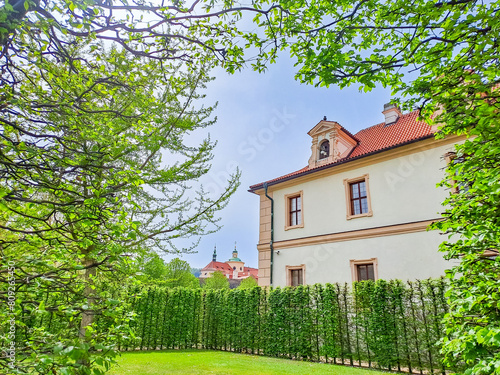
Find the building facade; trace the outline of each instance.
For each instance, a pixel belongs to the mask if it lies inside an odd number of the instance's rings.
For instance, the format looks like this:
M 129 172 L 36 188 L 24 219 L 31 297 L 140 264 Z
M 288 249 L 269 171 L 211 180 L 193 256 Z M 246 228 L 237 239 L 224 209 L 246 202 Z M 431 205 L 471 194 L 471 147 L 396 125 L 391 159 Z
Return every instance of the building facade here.
M 219 271 L 223 273 L 229 280 L 240 280 L 240 281 L 249 277 L 253 277 L 258 281 L 258 269 L 249 267 L 245 267 L 245 263 L 238 256 L 238 252 L 235 245 L 234 250 L 232 254 L 232 258 L 224 262 L 217 261 L 217 251 L 215 246 L 214 251 L 212 257 L 212 261 L 206 266 L 202 269 L 199 278 L 202 280 L 210 277 L 215 271 Z
M 260 196 L 260 234 L 257 248 L 259 252 L 259 285 L 282 286 L 334 282 L 349 282 L 368 279 L 395 279 L 410 280 L 441 276 L 450 265 L 437 250 L 444 238 L 439 232 L 426 230 L 432 222 L 440 219 L 441 204 L 450 191 L 435 186 L 442 180 L 449 157 L 460 138 L 454 137 L 436 140 L 434 134 L 436 129 L 418 119 L 418 112 L 403 114 L 395 105 L 386 105 L 383 110 L 386 121 L 353 134 L 336 122 L 323 119 L 307 133 L 312 139 L 310 160 L 305 168 L 269 181 L 251 186 L 249 191 Z

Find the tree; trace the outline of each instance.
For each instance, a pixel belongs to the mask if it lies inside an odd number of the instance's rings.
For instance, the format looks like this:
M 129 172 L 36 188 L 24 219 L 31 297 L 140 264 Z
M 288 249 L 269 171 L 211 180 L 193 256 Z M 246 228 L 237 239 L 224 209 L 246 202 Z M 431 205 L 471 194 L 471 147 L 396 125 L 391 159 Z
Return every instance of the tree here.
M 154 285 L 172 288 L 177 287 L 196 288 L 200 288 L 200 284 L 199 279 L 194 276 L 191 272 L 191 267 L 187 262 L 177 258 L 172 259 L 170 262 L 165 264 L 165 262 L 156 252 L 150 252 L 139 258 L 137 262 L 139 266 L 140 271 L 143 275 L 139 279 L 143 284 L 150 285 Z
M 170 262 L 166 264 L 166 273 L 165 278 L 167 283 L 166 285 L 170 287 L 178 287 L 199 288 L 200 286 L 199 280 L 191 273 L 191 268 L 188 262 L 182 260 L 178 258 L 173 258 Z
M 191 268 L 191 272 L 194 276 L 198 278 L 200 276 L 202 268 Z
M 223 65 L 230 73 L 242 67 L 245 61 L 242 46 L 238 44 L 238 40 L 244 40 L 243 33 L 238 30 L 237 23 L 243 12 L 251 14 L 267 14 L 275 8 L 264 9 L 257 3 L 248 6 L 233 2 L 200 1 L 164 3 L 146 2 L 137 0 L 116 2 L 84 1 L 67 2 L 63 0 L 9 0 L 0 9 L 0 69 L 3 83 L 2 102 L 10 103 L 10 92 L 17 87 L 16 71 L 23 67 L 19 63 L 37 64 L 42 60 L 51 57 L 59 59 L 70 58 L 66 49 L 76 39 L 92 47 L 87 53 L 88 59 L 96 60 L 100 55 L 100 42 L 112 43 L 132 55 L 158 61 L 174 61 L 197 64 L 202 60 L 211 65 Z M 75 64 L 68 73 L 77 73 L 79 67 Z
M 250 276 L 250 277 L 243 279 L 238 287 L 238 288 L 243 289 L 251 289 L 259 285 L 253 276 Z
M 111 363 L 120 337 L 129 335 L 127 325 L 119 323 L 126 316 L 126 303 L 120 303 L 119 283 L 130 275 L 132 255 L 143 247 L 169 251 L 176 249 L 174 241 L 179 238 L 194 238 L 218 229 L 216 213 L 225 206 L 238 185 L 238 175 L 230 180 L 224 193 L 217 197 L 209 197 L 200 186 L 196 192 L 196 181 L 207 172 L 214 144 L 207 138 L 197 146 L 184 144 L 184 138 L 196 130 L 210 125 L 215 121 L 210 118 L 213 107 L 195 108 L 195 102 L 203 97 L 197 92 L 208 80 L 206 66 L 182 67 L 178 64 L 144 59 L 113 48 L 109 49 L 97 65 L 83 57 L 87 48 L 76 43 L 64 47 L 69 58 L 56 61 L 48 59 L 22 67 L 14 102 L 1 109 L 3 129 L 0 140 L 0 221 L 2 258 L 15 264 L 18 355 L 32 356 L 30 361 L 18 361 L 11 371 L 37 373 L 47 372 L 60 373 L 97 374 Z M 50 320 L 59 321 L 57 331 L 42 323 Z M 7 269 L 2 264 L 1 281 L 7 282 Z M 68 74 L 73 65 L 78 67 L 78 74 Z M 10 313 L 2 306 L 2 320 Z M 5 302 L 9 296 L 3 291 L 0 295 Z M 6 370 L 8 364 L 3 361 L 0 365 Z
M 229 281 L 224 274 L 220 271 L 215 271 L 209 278 L 205 279 L 205 281 L 203 287 L 205 289 L 229 289 Z
M 145 263 L 142 266 L 142 270 L 147 279 L 152 280 L 164 280 L 167 272 L 164 260 L 156 253 L 151 253 L 141 261 Z
M 423 119 L 439 125 L 437 136 L 466 135 L 470 138 L 456 147 L 456 154 L 462 162 L 449 164 L 443 185 L 450 187 L 449 180 L 453 179 L 468 187 L 449 197 L 444 203 L 443 221 L 433 226 L 451 237 L 440 246 L 446 258 L 461 261 L 447 273 L 451 284 L 449 295 L 450 311 L 446 318 L 447 330 L 442 349 L 449 365 L 466 362 L 468 374 L 500 373 L 500 327 L 498 281 L 500 258 L 496 256 L 500 239 L 500 126 L 499 75 L 500 1 L 479 2 L 474 0 L 442 1 L 418 0 L 414 1 L 346 0 L 327 2 L 313 0 L 309 2 L 281 1 L 277 2 L 286 12 L 260 17 L 259 25 L 266 28 L 266 38 L 260 39 L 259 44 L 273 39 L 277 42 L 266 57 L 273 59 L 279 50 L 289 48 L 299 67 L 297 77 L 300 81 L 321 86 L 337 85 L 341 87 L 357 84 L 367 92 L 378 84 L 391 88 L 405 108 L 418 108 Z M 262 70 L 266 62 L 255 65 Z

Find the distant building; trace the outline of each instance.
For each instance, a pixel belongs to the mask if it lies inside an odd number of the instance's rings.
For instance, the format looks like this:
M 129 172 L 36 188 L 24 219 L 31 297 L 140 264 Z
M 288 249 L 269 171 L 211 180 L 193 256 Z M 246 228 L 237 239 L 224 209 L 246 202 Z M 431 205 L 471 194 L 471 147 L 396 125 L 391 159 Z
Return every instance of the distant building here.
M 238 257 L 238 253 L 235 245 L 235 248 L 230 259 L 225 262 L 220 262 L 216 260 L 217 256 L 216 247 L 214 247 L 213 258 L 211 262 L 201 270 L 200 279 L 203 280 L 210 277 L 215 271 L 219 271 L 223 273 L 229 280 L 242 280 L 247 278 L 251 276 L 258 280 L 258 269 L 249 267 L 245 267 L 245 263 Z

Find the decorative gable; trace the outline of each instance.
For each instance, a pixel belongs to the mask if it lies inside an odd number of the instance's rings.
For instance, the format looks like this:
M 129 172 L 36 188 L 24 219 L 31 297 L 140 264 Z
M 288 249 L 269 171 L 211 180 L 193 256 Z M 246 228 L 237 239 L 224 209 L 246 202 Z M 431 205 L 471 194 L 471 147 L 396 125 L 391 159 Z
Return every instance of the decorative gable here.
M 340 159 L 347 157 L 357 144 L 358 140 L 353 136 L 339 124 L 334 121 L 327 121 L 325 116 L 325 118 L 309 131 L 308 134 L 312 139 L 311 154 L 309 161 L 309 168 L 315 167 L 324 164 L 334 162 Z

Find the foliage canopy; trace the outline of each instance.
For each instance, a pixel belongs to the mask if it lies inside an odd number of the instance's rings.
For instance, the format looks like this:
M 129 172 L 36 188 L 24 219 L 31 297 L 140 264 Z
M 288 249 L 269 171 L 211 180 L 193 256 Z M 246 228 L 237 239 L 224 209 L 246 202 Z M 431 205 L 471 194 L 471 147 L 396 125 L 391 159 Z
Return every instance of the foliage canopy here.
M 251 289 L 257 286 L 258 286 L 258 284 L 256 280 L 251 275 L 250 277 L 243 279 L 238 287 L 238 288 L 245 289 Z
M 210 277 L 204 280 L 203 288 L 206 289 L 216 289 L 214 290 L 223 289 L 229 289 L 229 281 L 224 274 L 220 271 L 215 271 Z
M 225 206 L 238 185 L 238 175 L 233 176 L 222 196 L 208 197 L 200 186 L 195 192 L 196 182 L 208 170 L 214 143 L 204 138 L 198 146 L 185 143 L 185 137 L 196 130 L 213 124 L 212 107 L 195 106 L 202 95 L 197 93 L 209 80 L 205 66 L 182 68 L 178 64 L 144 59 L 114 48 L 102 49 L 103 59 L 98 62 L 88 61 L 82 57 L 89 47 L 75 43 L 64 48 L 70 59 L 56 61 L 50 58 L 40 60 L 37 64 L 26 64 L 16 75 L 17 82 L 9 103 L 2 108 L 2 124 L 0 160 L 0 222 L 2 259 L 15 265 L 16 312 L 18 332 L 29 332 L 20 345 L 18 355 L 32 355 L 31 361 L 18 361 L 17 371 L 71 373 L 99 373 L 99 365 L 108 366 L 116 347 L 116 335 L 128 336 L 127 315 L 116 305 L 120 298 L 119 281 L 129 277 L 132 267 L 129 257 L 145 247 L 168 251 L 176 250 L 175 239 L 186 238 L 196 241 L 196 237 L 218 229 L 216 213 Z M 32 325 L 36 317 L 44 314 L 66 318 L 67 329 L 63 336 Z M 103 327 L 94 324 L 96 314 L 119 323 L 125 317 L 124 323 Z M 0 279 L 7 282 L 7 272 L 1 272 Z M 73 66 L 78 67 L 78 74 L 69 73 Z M 2 319 L 10 313 L 2 308 Z

